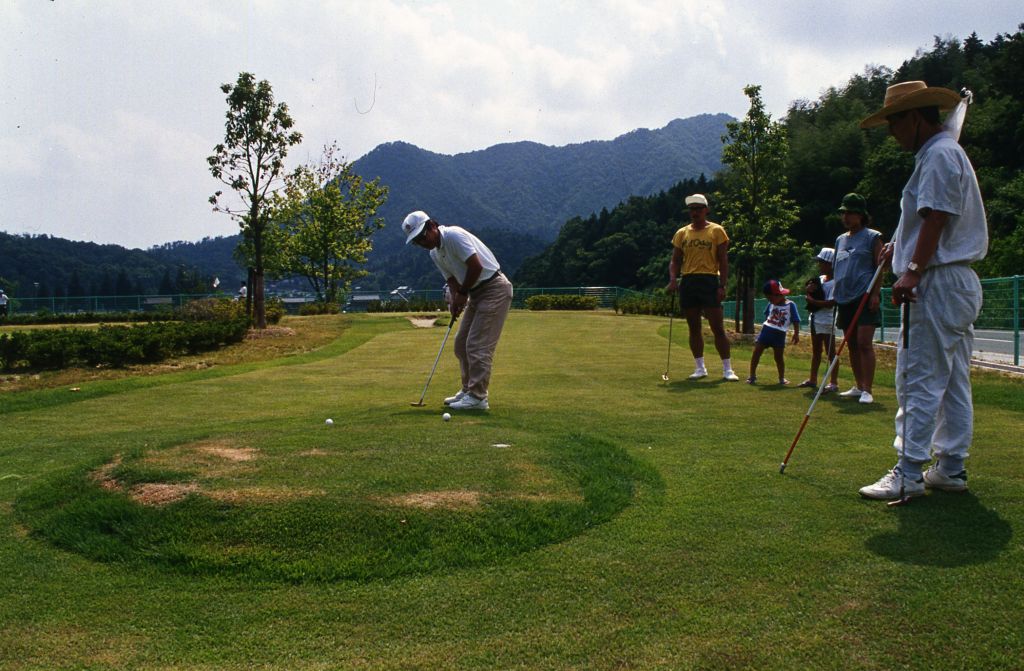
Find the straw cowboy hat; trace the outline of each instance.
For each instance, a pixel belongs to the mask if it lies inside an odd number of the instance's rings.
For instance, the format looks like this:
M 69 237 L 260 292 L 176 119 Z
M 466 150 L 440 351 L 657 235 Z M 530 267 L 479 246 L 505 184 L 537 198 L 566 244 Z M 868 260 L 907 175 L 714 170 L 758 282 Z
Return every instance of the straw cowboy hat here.
M 960 101 L 960 95 L 950 89 L 939 87 L 928 87 L 924 81 L 908 81 L 889 86 L 886 91 L 883 107 L 878 111 L 860 122 L 860 127 L 864 129 L 876 127 L 886 124 L 888 116 L 904 111 L 926 107 L 938 107 L 941 112 L 954 108 Z

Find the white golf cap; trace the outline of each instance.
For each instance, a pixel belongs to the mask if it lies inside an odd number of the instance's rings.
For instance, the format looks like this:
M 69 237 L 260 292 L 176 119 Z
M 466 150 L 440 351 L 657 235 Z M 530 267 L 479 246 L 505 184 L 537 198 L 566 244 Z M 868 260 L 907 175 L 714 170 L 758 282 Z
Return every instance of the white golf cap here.
M 687 206 L 694 205 L 701 205 L 708 208 L 708 202 L 706 198 L 703 194 L 693 194 L 685 198 L 685 203 Z
M 818 260 L 829 263 L 834 263 L 835 249 L 827 247 L 823 247 L 815 258 Z
M 406 235 L 406 244 L 408 244 L 421 233 L 426 223 L 430 218 L 424 211 L 414 211 L 407 215 L 404 220 L 402 225 L 403 231 Z

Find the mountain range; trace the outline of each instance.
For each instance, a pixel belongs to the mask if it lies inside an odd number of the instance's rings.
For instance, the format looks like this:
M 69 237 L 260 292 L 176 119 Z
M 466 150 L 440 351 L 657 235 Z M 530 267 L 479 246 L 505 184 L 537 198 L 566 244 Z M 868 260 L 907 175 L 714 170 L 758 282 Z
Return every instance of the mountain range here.
M 489 245 L 511 276 L 525 259 L 538 254 L 551 244 L 566 220 L 612 207 L 631 196 L 645 196 L 665 191 L 683 179 L 714 175 L 721 167 L 722 136 L 731 117 L 724 114 L 707 114 L 673 121 L 658 130 L 638 129 L 607 141 L 593 141 L 557 147 L 530 142 L 507 143 L 456 155 L 438 154 L 404 142 L 384 143 L 353 163 L 353 170 L 368 180 L 376 178 L 389 187 L 389 199 L 379 212 L 386 225 L 373 236 L 374 249 L 366 267 L 371 273 L 359 283 L 366 288 L 392 288 L 399 284 L 428 289 L 442 282 L 426 254 L 406 248 L 399 224 L 409 211 L 424 210 L 441 223 L 459 225 L 476 233 Z M 208 238 L 198 242 L 172 242 L 143 251 L 43 236 L 19 236 L 0 233 L 0 277 L 26 295 L 36 283 L 51 295 L 66 295 L 71 287 L 88 292 L 123 274 L 135 291 L 156 293 L 187 266 L 195 277 L 218 277 L 230 292 L 245 275 L 230 256 L 239 236 Z

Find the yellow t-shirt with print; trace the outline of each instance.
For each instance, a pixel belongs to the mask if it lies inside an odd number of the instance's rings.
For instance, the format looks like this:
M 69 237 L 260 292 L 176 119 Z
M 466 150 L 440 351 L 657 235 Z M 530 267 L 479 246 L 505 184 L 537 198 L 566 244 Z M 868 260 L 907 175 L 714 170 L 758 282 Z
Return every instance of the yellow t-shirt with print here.
M 718 246 L 729 241 L 728 236 L 721 225 L 711 222 L 706 222 L 706 226 L 699 230 L 693 229 L 692 225 L 688 225 L 678 230 L 672 238 L 673 246 L 682 250 L 683 254 L 682 275 L 701 274 L 717 275 L 719 270 L 717 252 Z

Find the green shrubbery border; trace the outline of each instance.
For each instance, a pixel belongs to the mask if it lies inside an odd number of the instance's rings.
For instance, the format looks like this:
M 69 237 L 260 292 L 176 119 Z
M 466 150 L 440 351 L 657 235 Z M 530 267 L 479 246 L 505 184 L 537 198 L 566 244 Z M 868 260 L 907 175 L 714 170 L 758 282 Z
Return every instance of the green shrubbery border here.
M 525 304 L 528 309 L 536 311 L 547 310 L 596 310 L 598 306 L 598 299 L 592 296 L 539 294 L 527 298 Z
M 157 321 L 129 326 L 120 326 L 103 323 L 96 329 L 65 328 L 18 331 L 0 334 L 0 369 L 7 371 L 22 369 L 49 370 L 78 365 L 121 367 L 132 364 L 157 362 L 173 356 L 201 353 L 243 340 L 249 326 L 244 304 L 230 299 L 207 298 L 188 302 L 173 313 L 174 321 Z M 283 303 L 267 301 L 267 321 L 276 324 L 284 313 Z

